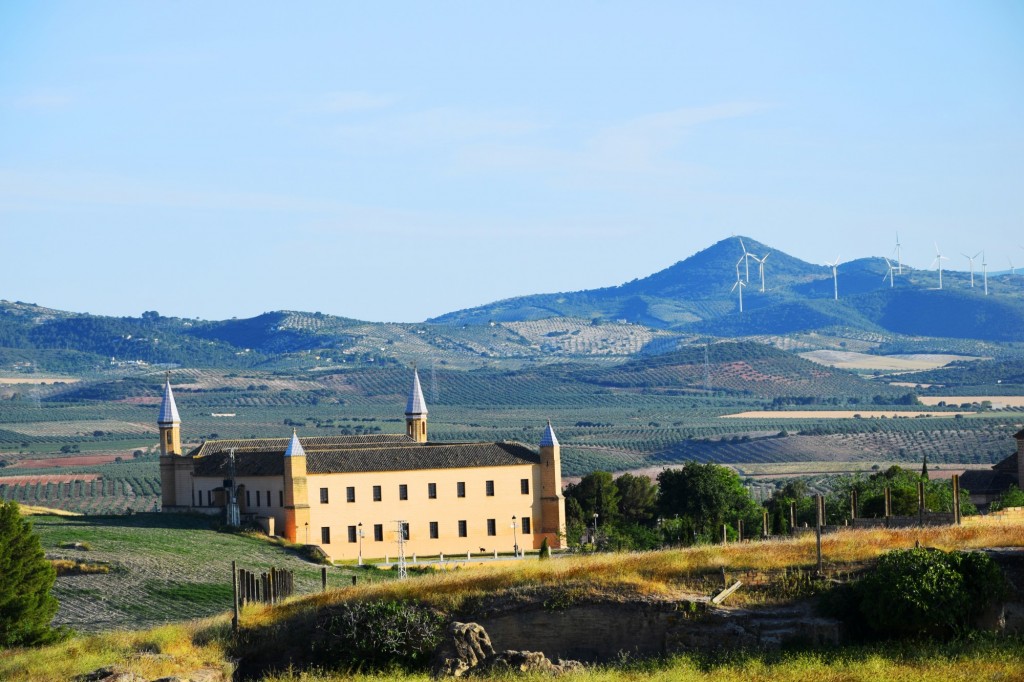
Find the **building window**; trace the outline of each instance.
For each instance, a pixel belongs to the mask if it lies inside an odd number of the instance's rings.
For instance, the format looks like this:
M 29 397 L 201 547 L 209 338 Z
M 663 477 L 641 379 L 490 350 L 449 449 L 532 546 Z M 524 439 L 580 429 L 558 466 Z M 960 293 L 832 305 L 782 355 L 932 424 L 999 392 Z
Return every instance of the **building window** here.
M 410 531 L 408 522 L 402 522 L 400 525 L 400 532 L 401 530 L 403 540 L 408 541 L 410 538 Z
M 382 489 L 380 485 L 373 485 L 373 501 L 378 502 L 382 501 Z
M 458 533 L 459 537 L 463 537 L 463 538 L 468 536 L 467 527 L 467 520 L 458 520 Z
M 494 487 L 494 480 L 489 480 L 485 482 L 486 494 L 488 496 L 495 496 Z
M 266 504 L 268 507 L 272 506 L 271 497 L 270 491 L 268 489 L 266 492 Z
M 321 544 L 330 544 L 330 527 L 321 527 Z
M 256 507 L 261 506 L 261 491 L 256 490 Z
M 399 500 L 408 500 L 408 486 L 405 484 L 399 484 Z
M 348 543 L 357 543 L 357 527 L 354 525 L 348 525 Z
M 328 488 L 320 488 L 320 500 L 321 504 L 328 504 L 329 498 Z
M 429 524 L 429 531 L 431 539 L 439 539 L 439 531 L 438 522 L 432 520 Z
M 496 536 L 496 519 L 487 519 L 487 536 Z
M 280 507 L 284 507 L 284 494 L 283 490 L 279 492 L 279 505 Z
M 382 524 L 375 524 L 373 529 L 374 537 L 374 541 L 379 542 L 383 542 L 383 528 Z
M 248 490 L 245 491 L 246 505 L 247 507 L 251 507 L 251 492 Z
M 355 491 L 355 487 L 350 486 L 346 488 L 346 498 L 348 503 L 354 503 L 356 500 Z
M 529 479 L 525 478 L 521 480 L 521 494 L 528 495 L 530 491 Z
M 437 487 L 436 483 L 428 483 L 428 499 L 437 499 Z
M 531 517 L 522 517 L 522 531 L 524 535 L 531 534 Z
M 212 495 L 212 491 L 208 489 L 207 494 L 207 506 L 213 506 Z M 257 491 L 257 506 L 259 503 L 259 494 Z
M 466 489 L 465 482 L 457 482 L 457 497 L 462 498 L 466 498 Z

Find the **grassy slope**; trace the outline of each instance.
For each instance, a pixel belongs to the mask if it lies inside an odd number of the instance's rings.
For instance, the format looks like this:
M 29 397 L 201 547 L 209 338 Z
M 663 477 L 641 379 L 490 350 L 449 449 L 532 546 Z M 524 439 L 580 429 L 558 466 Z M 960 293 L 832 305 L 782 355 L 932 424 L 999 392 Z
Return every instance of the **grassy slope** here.
M 813 538 L 631 554 L 565 558 L 544 562 L 529 560 L 516 564 L 477 570 L 456 571 L 399 582 L 382 582 L 298 598 L 279 608 L 249 607 L 243 614 L 243 625 L 249 629 L 272 625 L 299 639 L 305 636 L 301 625 L 312 610 L 350 599 L 413 599 L 452 613 L 485 600 L 537 590 L 561 590 L 575 598 L 621 598 L 626 595 L 668 599 L 694 595 L 686 591 L 686 575 L 726 566 L 731 570 L 810 566 L 814 562 Z M 807 679 L 816 675 L 828 680 L 895 679 L 969 679 L 1014 679 L 1024 662 L 1019 642 L 1003 644 L 974 644 L 960 652 L 926 647 L 919 651 L 882 647 L 809 654 L 737 655 L 718 661 L 687 657 L 636 668 L 589 671 L 583 680 L 680 679 Z M 154 678 L 204 667 L 227 670 L 232 666 L 226 653 L 231 641 L 226 614 L 205 620 L 138 631 L 86 636 L 39 650 L 0 654 L 0 680 L 62 680 L 111 664 Z M 995 525 L 894 531 L 849 531 L 825 537 L 823 551 L 830 562 L 846 563 L 867 560 L 891 548 L 912 546 L 916 542 L 944 549 L 1024 545 L 1024 526 Z M 144 556 L 159 552 L 166 539 L 155 527 L 146 532 L 128 527 L 140 542 L 121 546 L 121 551 L 129 554 L 134 546 L 145 546 Z M 189 569 L 179 556 L 185 548 L 177 546 L 178 559 L 165 558 L 186 577 Z M 198 548 L 214 539 L 204 534 L 193 545 L 193 554 L 200 555 Z M 342 676 L 314 676 L 300 679 L 346 679 Z M 371 679 L 396 679 L 393 675 Z

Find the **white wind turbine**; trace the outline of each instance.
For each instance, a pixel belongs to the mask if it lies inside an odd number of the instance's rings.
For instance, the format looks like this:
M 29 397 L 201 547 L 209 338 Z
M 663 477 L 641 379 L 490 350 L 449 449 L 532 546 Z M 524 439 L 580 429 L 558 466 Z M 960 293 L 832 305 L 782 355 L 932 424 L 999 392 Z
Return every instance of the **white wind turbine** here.
M 747 251 L 744 244 L 742 238 L 739 238 L 740 243 L 743 251 L 743 257 L 741 258 L 745 263 L 745 281 L 749 284 L 749 258 L 753 258 L 757 261 L 757 257 L 753 254 Z
M 837 254 L 837 257 L 834 263 L 826 263 L 832 270 L 834 282 L 834 296 L 835 300 L 838 300 L 837 268 L 839 263 L 840 258 Z
M 888 270 L 886 274 L 882 277 L 883 283 L 887 276 L 890 281 L 890 288 L 894 287 L 893 277 L 894 271 L 898 268 L 895 266 L 887 258 L 883 257 L 887 265 Z
M 987 265 L 985 253 L 983 250 L 982 255 L 983 276 L 984 286 L 984 295 L 988 296 L 987 277 Z
M 939 283 L 938 289 L 942 290 L 943 286 L 942 281 L 942 266 L 941 264 L 942 260 L 947 260 L 949 259 L 941 254 L 937 245 L 935 242 L 936 257 L 932 264 L 933 266 L 937 264 L 938 265 Z
M 737 279 L 732 288 L 731 291 L 735 291 L 738 287 L 739 299 L 739 312 L 742 313 L 743 311 L 743 302 L 742 293 L 743 289 L 746 285 L 742 279 Z
M 755 259 L 758 263 L 761 282 L 761 293 L 765 293 L 765 287 L 764 264 L 769 255 L 770 257 L 770 252 L 764 256 L 760 259 L 755 256 L 751 253 L 751 257 Z
M 1010 268 L 1010 272 L 1011 276 L 1015 275 L 1015 270 L 1014 265 L 1012 259 L 1011 260 L 1008 256 L 1008 260 Z
M 896 257 L 897 263 L 897 274 L 902 275 L 901 248 L 898 232 L 897 230 L 896 235 L 896 245 L 894 251 Z
M 977 252 L 973 257 L 966 254 L 962 253 L 963 256 L 969 260 L 970 276 L 970 288 L 974 288 L 974 260 L 983 252 Z

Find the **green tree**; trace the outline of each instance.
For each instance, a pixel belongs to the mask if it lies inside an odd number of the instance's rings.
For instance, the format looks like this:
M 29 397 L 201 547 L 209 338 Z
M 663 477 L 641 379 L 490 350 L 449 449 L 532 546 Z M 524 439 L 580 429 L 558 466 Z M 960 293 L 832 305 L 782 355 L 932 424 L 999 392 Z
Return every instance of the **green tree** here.
M 618 506 L 620 516 L 623 521 L 634 524 L 648 525 L 653 520 L 656 509 L 658 490 L 649 477 L 633 475 L 629 473 L 623 473 L 615 481 L 619 499 Z
M 1011 486 L 1000 498 L 992 503 L 989 508 L 989 512 L 996 511 L 1010 507 L 1019 507 L 1024 506 L 1024 492 L 1016 486 Z
M 49 626 L 58 608 L 58 601 L 49 593 L 56 579 L 56 571 L 45 558 L 38 536 L 32 530 L 30 523 L 20 515 L 18 504 L 12 502 L 0 502 L 0 648 L 41 644 L 54 640 L 60 633 Z
M 750 529 L 760 528 L 761 515 L 760 507 L 753 501 L 736 472 L 720 465 L 690 462 L 678 469 L 665 469 L 658 476 L 659 493 L 658 506 L 660 513 L 666 516 L 678 515 L 684 523 L 683 533 L 691 533 L 700 539 L 711 541 L 719 537 L 720 527 L 727 523 L 732 524 L 740 517 Z
M 595 471 L 583 477 L 578 484 L 567 486 L 564 493 L 566 498 L 574 498 L 579 504 L 579 509 L 582 513 L 581 521 L 585 524 L 592 523 L 593 514 L 597 512 L 600 526 L 615 523 L 619 517 L 619 492 L 611 474 L 604 471 Z

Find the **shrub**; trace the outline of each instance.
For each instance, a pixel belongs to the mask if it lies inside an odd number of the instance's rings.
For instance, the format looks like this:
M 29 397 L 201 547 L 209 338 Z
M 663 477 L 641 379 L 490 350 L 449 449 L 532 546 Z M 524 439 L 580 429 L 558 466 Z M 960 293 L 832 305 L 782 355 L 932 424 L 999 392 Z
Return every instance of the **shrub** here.
M 895 638 L 929 636 L 946 637 L 961 634 L 972 628 L 973 621 L 1005 593 L 1005 583 L 1000 569 L 990 557 L 980 552 L 951 552 L 922 548 L 906 550 L 895 550 L 882 555 L 873 569 L 862 579 L 850 586 L 844 586 L 827 595 L 824 604 L 826 610 L 845 620 L 854 634 L 884 638 Z
M 397 665 L 409 669 L 425 668 L 441 640 L 444 620 L 437 612 L 413 603 L 395 601 L 346 602 L 334 608 L 319 620 L 313 646 L 315 662 L 323 666 L 343 669 L 365 665 L 371 668 L 382 669 Z
M 28 521 L 21 516 L 17 503 L 0 503 L 0 648 L 42 644 L 55 640 L 60 633 L 50 628 L 50 623 L 58 608 L 58 601 L 49 593 L 56 579 L 56 571 L 45 558 L 38 536 L 33 531 Z
M 1024 492 L 1016 486 L 1011 486 L 1001 497 L 990 505 L 989 512 L 998 511 L 1010 507 L 1024 507 Z

